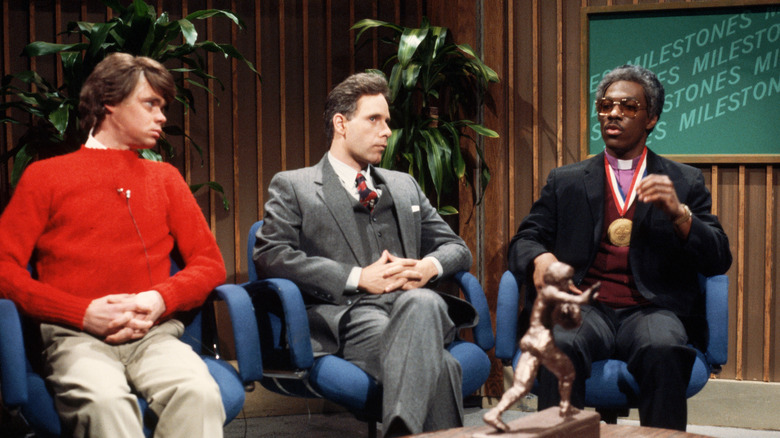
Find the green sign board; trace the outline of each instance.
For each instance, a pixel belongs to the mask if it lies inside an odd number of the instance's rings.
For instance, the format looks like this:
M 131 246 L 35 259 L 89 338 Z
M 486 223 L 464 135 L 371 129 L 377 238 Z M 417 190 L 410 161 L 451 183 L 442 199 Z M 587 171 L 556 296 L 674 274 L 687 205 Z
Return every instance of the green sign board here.
M 613 68 L 625 64 L 638 64 L 654 71 L 665 88 L 666 100 L 658 124 L 648 139 L 648 144 L 655 152 L 666 155 L 684 155 L 686 161 L 780 162 L 780 3 L 736 6 L 622 10 L 598 8 L 598 13 L 586 9 L 584 28 L 587 33 L 587 78 L 582 78 L 586 93 L 587 130 L 584 134 L 587 154 L 596 154 L 604 148 L 594 107 L 596 88 L 603 75 Z

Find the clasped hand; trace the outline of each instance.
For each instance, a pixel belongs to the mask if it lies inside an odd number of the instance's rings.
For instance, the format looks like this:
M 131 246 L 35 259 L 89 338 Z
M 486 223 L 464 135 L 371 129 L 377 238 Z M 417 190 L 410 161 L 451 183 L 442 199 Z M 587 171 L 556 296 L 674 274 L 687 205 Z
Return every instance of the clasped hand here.
M 145 336 L 165 310 L 165 303 L 158 291 L 151 290 L 134 294 L 112 294 L 93 300 L 88 307 L 85 313 L 83 324 L 85 331 L 102 338 L 109 344 L 119 344 L 139 339 Z
M 429 260 L 419 260 L 397 257 L 385 250 L 377 261 L 362 269 L 358 285 L 359 289 L 372 294 L 379 294 L 402 290 L 409 290 L 424 287 L 438 272 L 434 264 Z

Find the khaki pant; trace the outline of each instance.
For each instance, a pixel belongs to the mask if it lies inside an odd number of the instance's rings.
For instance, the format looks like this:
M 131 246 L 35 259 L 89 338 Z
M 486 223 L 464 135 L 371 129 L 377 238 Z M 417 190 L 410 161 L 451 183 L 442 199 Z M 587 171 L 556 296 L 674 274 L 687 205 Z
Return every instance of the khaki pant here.
M 142 420 L 136 394 L 147 400 L 151 409 L 159 418 L 155 431 L 155 437 L 222 437 L 225 415 L 218 386 L 209 373 L 205 364 L 192 348 L 179 340 L 184 328 L 180 321 L 171 320 L 153 328 L 143 339 L 120 345 L 110 345 L 86 333 L 52 324 L 42 324 L 41 329 L 48 382 L 55 394 L 55 402 L 65 433 L 77 437 L 143 437 Z

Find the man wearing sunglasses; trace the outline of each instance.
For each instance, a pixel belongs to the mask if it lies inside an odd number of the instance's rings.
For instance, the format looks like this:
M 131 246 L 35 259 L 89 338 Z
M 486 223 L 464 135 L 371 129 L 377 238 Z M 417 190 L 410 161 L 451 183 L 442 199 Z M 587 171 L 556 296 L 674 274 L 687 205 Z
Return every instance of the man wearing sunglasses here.
M 537 289 L 543 285 L 542 275 L 555 260 L 567 263 L 575 268 L 574 284 L 581 290 L 601 281 L 600 294 L 593 303 L 582 307 L 583 325 L 577 329 L 565 330 L 559 326 L 554 329 L 555 344 L 573 360 L 577 375 L 571 395 L 572 406 L 584 407 L 585 383 L 594 361 L 615 358 L 625 361 L 640 386 L 639 414 L 641 425 L 685 430 L 687 419 L 686 390 L 696 352 L 686 344 L 703 342 L 702 319 L 701 295 L 697 274 L 708 276 L 725 273 L 732 261 L 727 237 L 717 219 L 711 212 L 711 197 L 700 170 L 660 157 L 647 148 L 646 141 L 659 119 L 664 104 L 664 90 L 654 73 L 640 66 L 624 65 L 606 74 L 597 88 L 595 106 L 606 151 L 582 162 L 555 169 L 551 172 L 539 198 L 511 241 L 508 254 L 510 270 L 520 278 L 528 278 Z M 557 379 L 544 368 L 539 375 L 539 410 L 559 404 Z

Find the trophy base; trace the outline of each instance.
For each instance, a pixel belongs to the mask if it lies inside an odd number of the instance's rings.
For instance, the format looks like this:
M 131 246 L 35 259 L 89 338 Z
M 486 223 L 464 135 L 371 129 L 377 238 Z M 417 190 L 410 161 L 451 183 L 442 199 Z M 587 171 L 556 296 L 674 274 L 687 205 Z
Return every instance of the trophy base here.
M 599 438 L 600 416 L 597 412 L 583 410 L 569 417 L 560 417 L 559 409 L 556 405 L 534 414 L 521 417 L 507 423 L 510 428 L 508 432 L 493 430 L 489 432 L 480 431 L 470 436 L 474 438 L 532 438 L 574 437 L 583 438 Z

